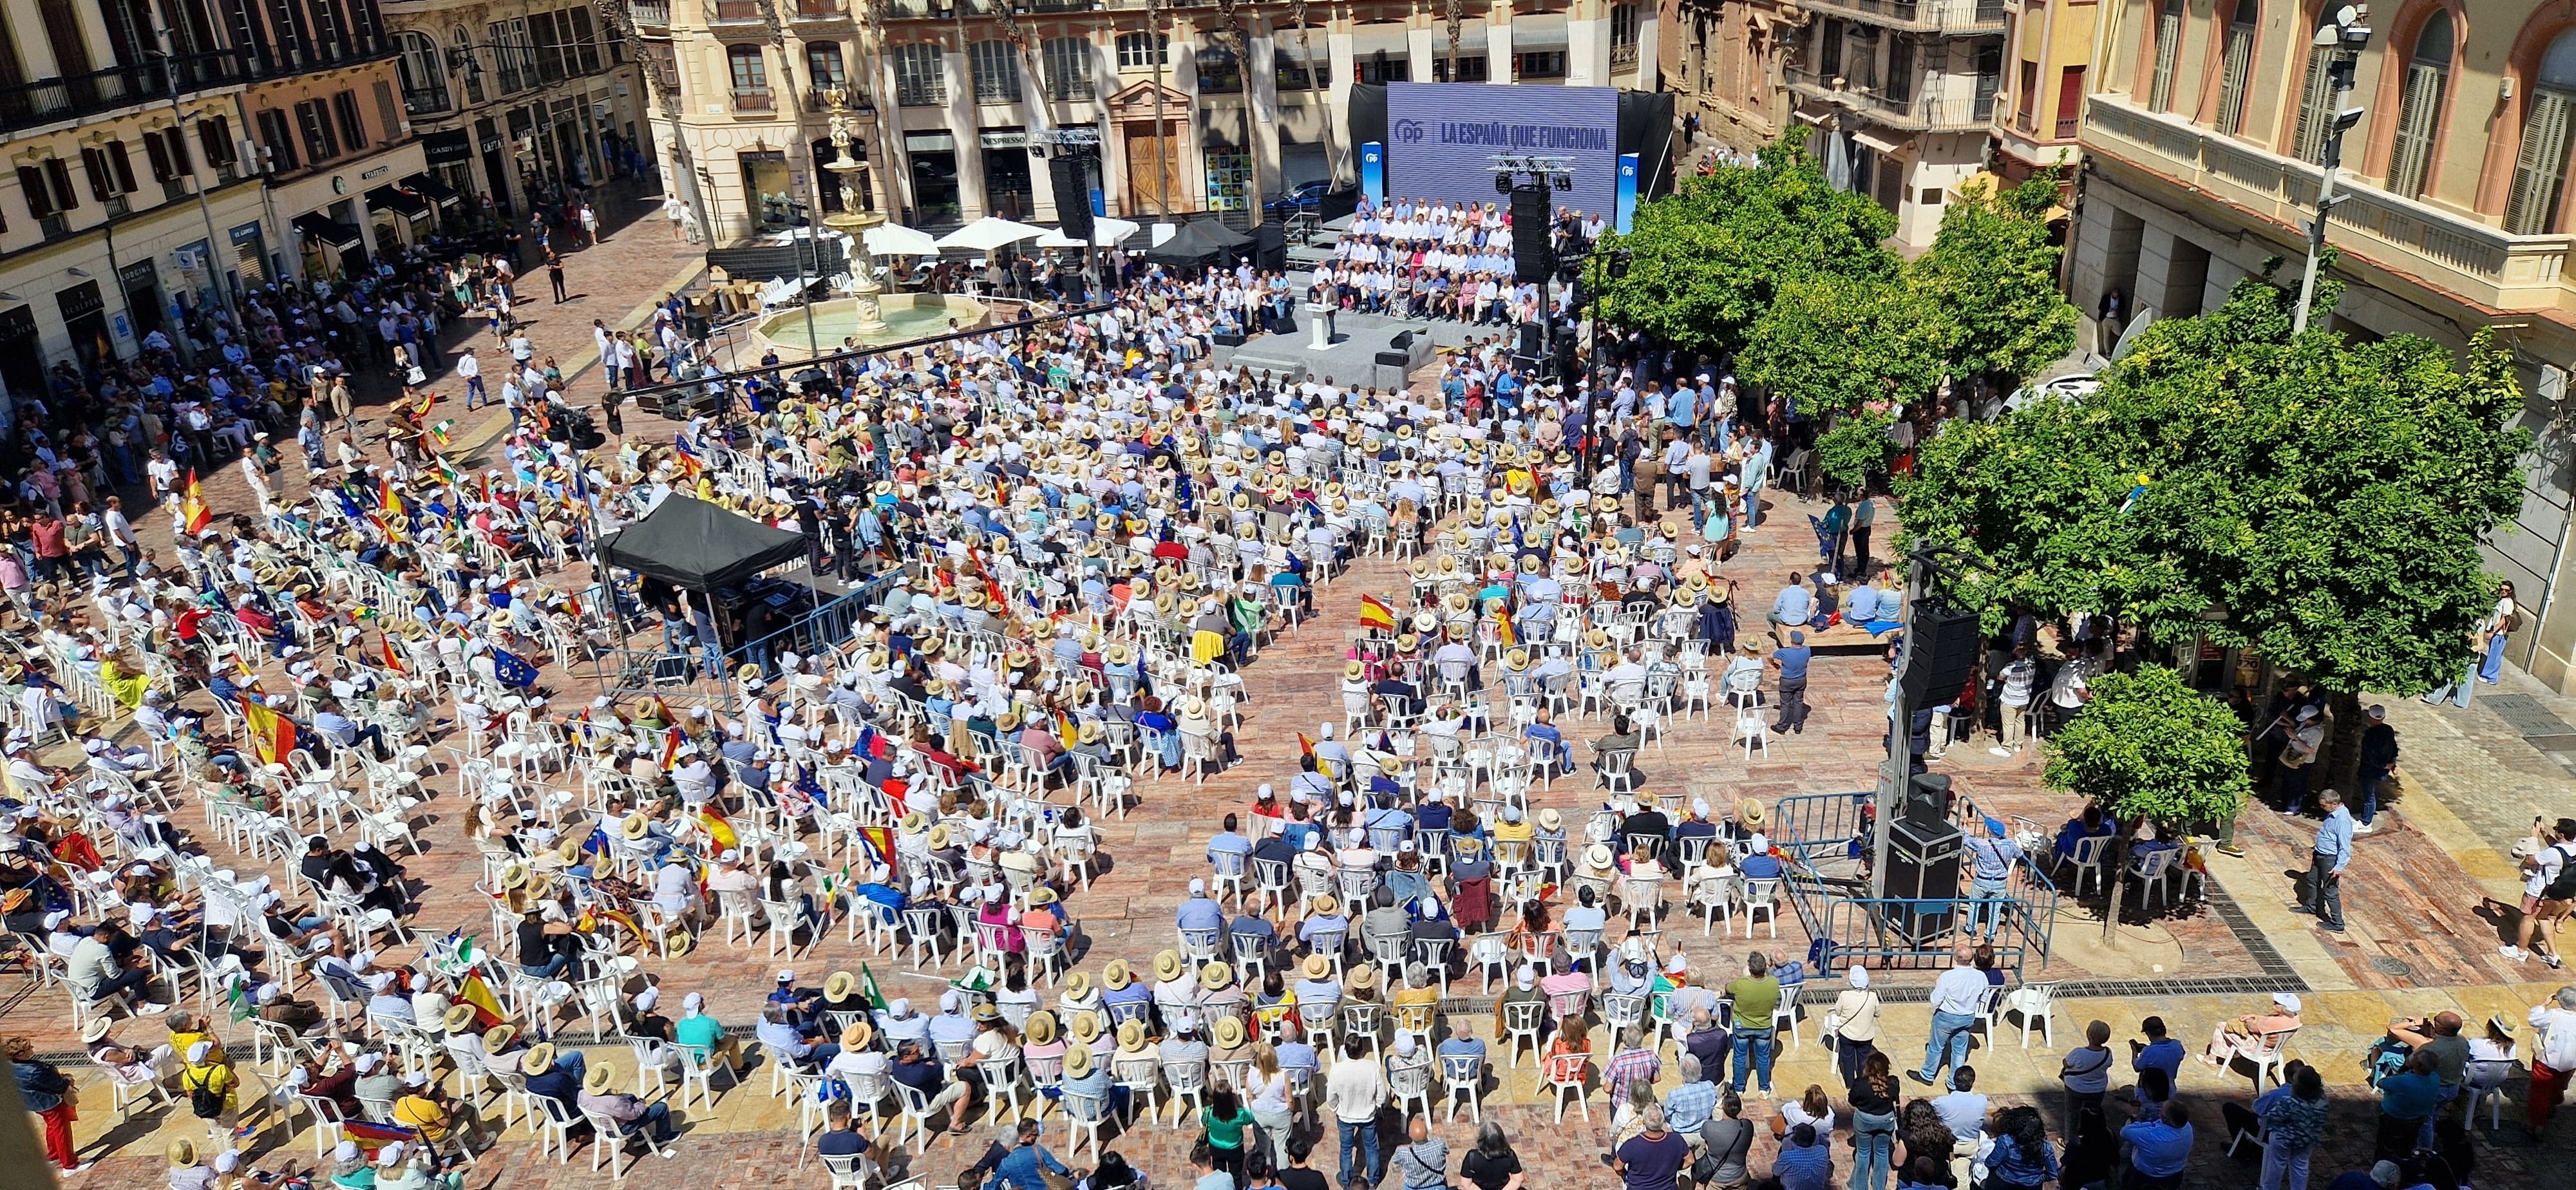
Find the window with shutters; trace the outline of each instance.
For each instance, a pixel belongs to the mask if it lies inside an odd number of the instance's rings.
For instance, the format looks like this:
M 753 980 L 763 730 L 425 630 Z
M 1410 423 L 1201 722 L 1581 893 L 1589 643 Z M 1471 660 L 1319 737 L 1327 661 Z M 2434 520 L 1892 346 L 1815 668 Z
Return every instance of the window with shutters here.
M 338 157 L 341 152 L 339 137 L 325 100 L 306 100 L 298 103 L 295 108 L 296 120 L 307 163 L 317 165 Z
M 1042 62 L 1048 98 L 1058 101 L 1088 101 L 1095 97 L 1091 43 L 1084 37 L 1048 38 L 1042 45 Z
M 595 73 L 602 68 L 599 43 L 590 9 L 577 7 L 564 10 L 559 16 L 558 24 L 571 43 L 567 65 L 577 65 L 582 74 Z
M 547 81 L 560 80 L 566 76 L 563 40 L 554 13 L 532 13 L 527 19 L 529 34 L 534 47 L 537 70 L 540 78 Z
M 292 124 L 286 112 L 279 109 L 263 109 L 256 114 L 259 144 L 268 151 L 270 168 L 279 171 L 292 171 L 300 165 Z
M 837 87 L 846 87 L 848 82 L 842 47 L 837 41 L 806 41 L 809 79 L 817 91 Z
M 2406 75 L 2393 142 L 2388 184 L 2391 191 L 2409 199 L 2421 196 L 2429 183 L 2434 143 L 2442 112 L 2454 42 L 2452 22 L 2447 12 L 2435 9 L 2418 33 Z
M 2544 54 L 2530 101 L 2526 104 L 2513 180 L 2508 195 L 2505 230 L 2512 235 L 2545 235 L 2558 226 L 2572 132 L 2576 132 L 2576 30 L 2559 34 Z
M 1017 46 L 1012 42 L 996 39 L 974 42 L 969 49 L 970 74 L 976 103 L 1010 103 L 1021 99 Z
M 2148 106 L 2151 111 L 2168 112 L 2171 106 L 2178 52 L 2182 34 L 2183 0 L 2162 0 L 2155 23 L 2154 54 L 2149 85 Z
M 78 207 L 78 200 L 72 186 L 67 164 L 59 158 L 49 158 L 36 165 L 18 167 L 18 174 L 22 195 L 32 215 L 38 222 L 49 239 L 69 233 L 67 213 Z
M 729 72 L 735 109 L 745 111 L 772 111 L 774 101 L 766 74 L 765 60 L 761 49 L 754 45 L 734 45 L 727 50 Z
M 341 142 L 346 151 L 354 152 L 364 149 L 370 143 L 357 96 L 353 90 L 342 90 L 331 97 L 334 115 Z
M 2327 131 L 2331 127 L 2334 96 L 2332 73 L 2329 68 L 2333 52 L 2312 47 L 2307 54 L 2296 118 L 2293 128 L 2292 156 L 2313 164 L 2321 164 Z
M 898 104 L 906 106 L 938 106 L 948 103 L 948 90 L 944 72 L 943 51 L 939 44 L 918 42 L 895 46 L 893 56 Z
M 1154 69 L 1157 65 L 1169 67 L 1169 38 L 1167 34 L 1138 32 L 1119 35 L 1116 42 L 1118 64 L 1120 71 L 1145 71 Z
M 238 163 L 235 148 L 227 117 L 214 117 L 198 121 L 196 128 L 199 146 L 206 161 L 217 170 L 219 183 L 227 183 L 236 180 Z
M 2259 13 L 2256 0 L 2238 0 L 2235 12 L 2224 34 L 2219 101 L 2216 125 L 2219 131 L 2232 135 L 2241 131 L 2250 81 L 2250 72 Z
M 92 196 L 100 202 L 111 218 L 123 215 L 130 209 L 126 196 L 135 189 L 135 180 L 123 141 L 115 141 L 103 146 L 85 147 L 81 150 L 84 170 L 88 177 Z
M 444 111 L 450 104 L 441 52 L 437 43 L 425 34 L 406 32 L 400 35 L 401 54 L 398 60 L 398 71 L 405 99 L 413 111 L 424 114 Z
M 308 6 L 315 49 L 318 59 L 325 61 L 338 61 L 347 56 L 346 26 L 338 7 L 332 0 L 311 0 Z

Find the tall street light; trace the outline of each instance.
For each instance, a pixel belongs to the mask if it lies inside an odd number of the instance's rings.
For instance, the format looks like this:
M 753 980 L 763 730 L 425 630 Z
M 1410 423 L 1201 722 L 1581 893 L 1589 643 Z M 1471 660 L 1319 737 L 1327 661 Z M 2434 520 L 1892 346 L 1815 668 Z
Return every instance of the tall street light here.
M 2326 66 L 2331 82 L 2331 111 L 2321 153 L 2322 178 L 2314 217 L 2309 228 L 2307 252 L 2294 320 L 2294 334 L 2306 330 L 2314 297 L 2319 261 L 2326 244 L 2330 210 L 2340 199 L 2334 194 L 2345 133 L 2358 123 L 2367 110 L 2358 106 L 2346 108 L 2343 103 L 2353 88 L 2358 55 L 2371 36 L 2362 7 L 2347 4 L 2337 9 L 2312 37 L 2313 52 L 2328 55 Z

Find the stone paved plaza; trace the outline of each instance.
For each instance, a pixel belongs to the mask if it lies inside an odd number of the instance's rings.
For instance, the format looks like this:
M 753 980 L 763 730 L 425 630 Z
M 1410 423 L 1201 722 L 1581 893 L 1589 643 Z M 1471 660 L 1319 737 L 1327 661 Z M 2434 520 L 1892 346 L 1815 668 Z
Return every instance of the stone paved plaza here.
M 2321 1068 L 2337 1104 L 2316 1174 L 2321 1184 L 2368 1153 L 2372 1104 L 2358 1059 L 2391 1017 L 2453 1008 L 2474 1022 L 2500 1011 L 2513 1018 L 2559 985 L 2544 968 L 2498 957 L 2498 923 L 2477 911 L 2481 895 L 2512 899 L 2516 883 L 2507 851 L 2535 813 L 2562 813 L 2576 781 L 2546 721 L 2576 722 L 2576 703 L 2509 679 L 2462 710 L 2399 701 L 2390 714 L 2405 747 L 2400 790 L 2345 881 L 2350 933 L 2330 937 L 2293 912 L 2288 872 L 2304 865 L 2313 825 L 2249 806 L 2238 828 L 2245 857 L 2215 859 L 2207 901 L 2122 922 L 2106 940 L 2099 896 L 2060 905 L 2047 958 L 2024 968 L 2025 982 L 2063 981 L 2053 1043 L 2009 1025 L 1971 1057 L 1997 1102 L 2037 1101 L 2058 1122 L 2057 1064 L 2090 1019 L 2110 1022 L 2117 1047 L 2147 1014 L 2161 1014 L 2195 1051 L 2216 1021 L 2258 1010 L 2270 989 L 2297 989 L 2309 1006 L 2292 1054 Z M 1246 807 L 1257 784 L 1286 785 L 1299 757 L 1297 733 L 1341 718 L 1337 680 L 1362 592 L 1395 593 L 1405 581 L 1393 559 L 1367 558 L 1319 591 L 1321 613 L 1265 650 L 1249 672 L 1240 764 L 1200 785 L 1177 777 L 1140 781 L 1131 812 L 1100 824 L 1109 871 L 1069 901 L 1090 949 L 1079 965 L 1094 972 L 1111 956 L 1140 962 L 1175 942 L 1173 914 L 1222 815 Z M 1807 732 L 1770 738 L 1767 754 L 1729 745 L 1727 714 L 1682 720 L 1639 758 L 1650 790 L 1705 798 L 1722 812 L 1737 799 L 1858 791 L 1870 785 L 1883 750 L 1885 661 L 1870 653 L 1819 657 Z M 677 1161 L 643 1160 L 624 1179 L 632 1186 L 824 1186 L 820 1164 L 798 1160 L 797 1110 L 756 1066 L 740 1087 L 720 1087 L 715 1105 L 688 1110 Z M 587 363 L 591 318 L 616 326 L 693 274 L 702 257 L 651 218 L 568 260 L 577 303 L 535 306 L 535 336 L 571 370 Z M 934 990 L 955 968 L 925 974 L 834 933 L 789 958 L 713 936 L 684 961 L 648 961 L 668 993 L 702 991 L 718 1019 L 747 1030 L 776 967 L 791 966 L 807 984 L 867 962 L 892 994 Z M 1483 1111 L 1504 1124 L 1540 1185 L 1615 1185 L 1600 1163 L 1612 1113 L 1598 1089 L 1562 1124 L 1526 1063 L 1488 1084 Z M 157 1186 L 166 1141 L 203 1132 L 184 1109 L 141 1108 L 120 1121 L 95 1068 L 69 1067 L 84 1082 L 79 1138 L 96 1167 L 71 1186 Z M 407 865 L 429 888 L 416 929 L 488 928 L 452 776 L 436 780 L 427 852 Z M 2052 831 L 2076 803 L 2041 788 L 2036 751 L 2000 760 L 1979 739 L 1935 765 L 1990 814 L 2029 817 Z M 1811 500 L 1775 493 L 1766 525 L 1727 567 L 1756 616 L 1786 574 L 1815 563 Z M 1736 972 L 1749 946 L 1792 958 L 1806 954 L 1808 928 L 1793 911 L 1749 940 L 1674 903 L 1663 932 L 1702 971 Z M 2249 1098 L 2251 1078 L 2189 1063 L 2181 1090 L 2201 1105 L 2191 1187 L 2251 1186 L 2253 1159 L 2225 1156 L 2216 1103 Z M 482 1157 L 466 1184 L 524 1190 L 603 1183 L 585 1143 L 566 1164 L 540 1158 L 524 1124 Z M 2563 1121 L 2542 1146 L 2480 1141 L 2479 1186 L 2576 1186 Z M 0 976 L 0 1032 L 29 1035 L 48 1053 L 78 1049 L 62 993 Z M 1184 1182 L 1191 1130 L 1146 1123 L 1108 1140 L 1161 1186 Z M 1919 1063 L 1929 1010 L 1917 1001 L 1931 971 L 1891 971 L 1886 1048 L 1901 1067 Z M 1778 1061 L 1780 1095 L 1834 1082 L 1831 1053 L 1817 1042 L 1818 1009 Z M 264 1109 L 250 1155 L 261 1169 L 311 1169 L 315 1144 Z M 908 1175 L 942 1187 L 981 1150 L 982 1126 L 968 1141 L 942 1136 L 908 1159 Z M 1599 803 L 1586 774 L 1533 794 L 1534 804 L 1586 812 Z M 1491 1010 L 1470 978 L 1446 1005 L 1491 1038 Z M 207 477 L 208 498 L 222 511 L 248 505 L 237 473 Z M 563 706 L 591 697 L 579 674 L 548 670 L 543 682 Z M 628 433 L 667 441 L 671 425 L 630 409 Z M 459 436 L 469 452 L 491 441 L 490 414 L 478 412 Z M 159 1028 L 149 1019 L 120 1025 L 120 1038 L 149 1042 Z M 150 544 L 167 548 L 166 517 L 138 518 Z M 1434 1126 L 1459 1150 L 1474 1128 L 1463 1119 Z M 271 1084 L 250 1066 L 248 1033 L 235 1038 L 253 1092 Z M 595 370 L 573 383 L 574 403 L 597 401 Z M 1569 739 L 1602 734 L 1598 721 L 1566 722 Z M 1760 1130 L 1752 1167 L 1768 1169 L 1771 1140 Z M 630 1063 L 622 1047 L 594 1047 L 591 1056 Z M 0 1190 L 39 1184 L 0 1169 Z M 2518 1117 L 2523 1083 L 2517 1076 L 2505 1115 Z M 1754 1101 L 1746 1115 L 1764 1121 L 1771 1105 Z

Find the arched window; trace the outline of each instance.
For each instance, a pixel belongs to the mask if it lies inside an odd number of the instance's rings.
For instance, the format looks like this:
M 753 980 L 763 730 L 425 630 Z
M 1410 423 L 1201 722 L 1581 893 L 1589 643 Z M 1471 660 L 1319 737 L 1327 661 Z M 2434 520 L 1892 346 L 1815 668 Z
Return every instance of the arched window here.
M 1096 94 L 1093 72 L 1093 46 L 1087 38 L 1078 36 L 1047 38 L 1042 44 L 1041 53 L 1044 81 L 1049 99 L 1057 101 L 1090 101 Z
M 483 79 L 483 65 L 473 46 L 469 33 L 463 27 L 452 28 L 450 56 L 462 76 L 465 98 L 470 105 L 482 105 L 486 100 Z
M 2225 32 L 2222 49 L 2222 71 L 2216 126 L 2220 132 L 2232 135 L 2241 131 L 2250 76 L 2250 67 L 2259 15 L 2258 0 L 2239 0 Z
M 2576 133 L 2576 30 L 2559 33 L 2542 58 L 2535 87 L 2526 108 L 2513 179 L 2508 199 L 2505 230 L 2514 235 L 2544 234 L 2557 225 L 2569 157 L 2571 133 Z
M 2452 20 L 2446 11 L 2435 9 L 2417 34 L 2401 97 L 2389 173 L 2389 190 L 2409 199 L 2420 196 L 2428 184 L 2435 137 L 2440 123 L 2455 39 Z
M 2148 106 L 2151 111 L 2164 112 L 2170 111 L 2179 46 L 2182 34 L 2183 0 L 2159 0 L 2155 22 L 2154 56 L 2149 85 Z
M 404 32 L 400 35 L 401 53 L 398 64 L 406 108 L 411 114 L 418 115 L 444 111 L 449 105 L 442 51 L 436 41 L 427 35 L 415 32 Z
M 2336 101 L 2331 66 L 2337 49 L 2309 46 L 2307 53 L 2293 133 L 2292 155 L 2311 164 L 2322 164 L 2325 140 L 2333 122 L 2332 115 Z
M 976 103 L 1017 103 L 1021 98 L 1019 48 L 1015 42 L 999 39 L 973 42 L 969 48 L 969 71 Z

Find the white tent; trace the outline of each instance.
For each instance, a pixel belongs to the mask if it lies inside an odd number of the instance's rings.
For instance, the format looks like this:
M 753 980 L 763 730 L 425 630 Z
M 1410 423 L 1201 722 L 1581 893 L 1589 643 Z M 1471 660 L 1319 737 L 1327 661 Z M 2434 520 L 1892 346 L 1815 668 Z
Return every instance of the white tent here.
M 995 217 L 984 217 L 936 241 L 936 246 L 942 249 L 957 249 L 988 253 L 1005 246 L 1045 234 L 1045 229 Z
M 1140 225 L 1126 220 L 1109 217 L 1095 217 L 1094 222 L 1097 243 L 1104 247 L 1117 244 L 1140 229 Z M 1089 243 L 1069 236 L 1060 230 L 1054 230 L 1037 240 L 1035 246 L 1045 248 L 1088 247 Z
M 939 245 L 932 237 L 916 229 L 894 223 L 882 223 L 864 230 L 863 236 L 868 253 L 874 255 L 897 256 L 915 256 L 936 255 Z

